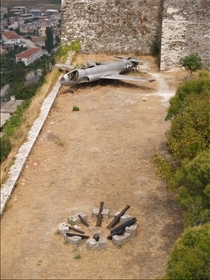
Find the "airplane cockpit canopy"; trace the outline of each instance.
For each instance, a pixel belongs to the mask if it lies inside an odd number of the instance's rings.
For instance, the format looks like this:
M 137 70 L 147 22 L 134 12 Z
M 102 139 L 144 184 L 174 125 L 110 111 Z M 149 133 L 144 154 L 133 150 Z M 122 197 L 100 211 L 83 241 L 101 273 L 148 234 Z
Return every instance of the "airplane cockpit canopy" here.
M 72 81 L 76 81 L 78 79 L 79 75 L 78 70 L 75 70 L 68 73 L 68 78 Z

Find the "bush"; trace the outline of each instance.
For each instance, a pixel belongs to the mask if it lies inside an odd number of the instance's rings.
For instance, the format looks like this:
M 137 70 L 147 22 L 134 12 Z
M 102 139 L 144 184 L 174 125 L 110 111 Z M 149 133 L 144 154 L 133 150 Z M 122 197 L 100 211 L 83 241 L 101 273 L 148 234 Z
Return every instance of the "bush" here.
M 188 229 L 183 233 L 182 237 L 178 239 L 170 256 L 167 266 L 165 279 L 177 279 L 181 280 L 192 279 L 206 279 L 206 280 L 210 279 L 210 247 L 209 243 L 210 237 L 210 223 L 203 226 L 195 227 Z
M 10 140 L 8 136 L 7 135 L 3 135 L 0 139 L 0 163 L 4 161 L 6 159 L 10 152 L 12 148 Z
M 186 208 L 187 211 L 185 215 L 185 226 L 192 226 L 206 223 L 206 222 L 210 221 L 210 166 L 210 150 L 199 153 L 193 160 L 186 160 L 182 162 L 182 165 L 176 172 L 173 180 L 174 188 L 179 188 L 179 193 L 176 198 L 179 203 Z
M 73 105 L 73 107 L 72 111 L 79 111 L 80 110 L 78 106 Z
M 189 78 L 191 75 L 191 73 L 196 71 L 202 68 L 202 60 L 200 56 L 199 57 L 198 53 L 190 53 L 190 54 L 184 57 L 180 58 L 180 59 L 179 63 L 180 61 L 181 66 L 185 67 L 189 72 Z
M 24 121 L 23 114 L 26 109 L 27 109 L 30 104 L 31 101 L 30 100 L 27 100 L 23 101 L 22 105 L 18 106 L 16 111 L 10 118 L 6 123 L 3 128 L 3 130 L 4 134 L 11 137 L 13 136 L 15 131 Z
M 68 54 L 69 51 L 73 51 L 78 52 L 81 50 L 81 44 L 79 39 L 78 39 L 74 41 L 70 44 L 71 45 L 67 44 L 63 45 L 62 43 L 60 46 L 60 55 L 65 61 Z
M 199 98 L 201 99 L 205 98 L 205 94 L 209 99 L 210 93 L 210 75 L 204 74 L 206 72 L 201 72 L 200 77 L 197 79 L 187 81 L 178 88 L 176 94 L 173 98 L 170 99 L 170 106 L 169 108 L 165 119 L 167 120 L 172 119 L 177 115 L 182 112 L 185 107 L 189 105 L 190 99 L 189 101 L 190 95 L 193 100 L 197 95 L 199 95 L 204 94 Z

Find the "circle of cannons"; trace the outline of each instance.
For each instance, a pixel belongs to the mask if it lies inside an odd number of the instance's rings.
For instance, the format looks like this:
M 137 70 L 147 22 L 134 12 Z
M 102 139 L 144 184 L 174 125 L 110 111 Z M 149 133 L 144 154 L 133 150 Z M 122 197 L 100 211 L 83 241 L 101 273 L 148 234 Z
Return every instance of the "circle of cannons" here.
M 106 249 L 108 240 L 111 240 L 115 246 L 121 246 L 125 244 L 131 240 L 136 233 L 137 227 L 137 219 L 125 213 L 130 207 L 128 204 L 121 212 L 114 213 L 112 221 L 105 227 L 110 231 L 107 238 L 103 238 L 103 232 L 94 227 L 101 227 L 102 221 L 104 219 L 108 220 L 110 217 L 110 209 L 103 208 L 104 202 L 100 202 L 100 208 L 92 208 L 92 218 L 96 218 L 96 225 L 92 227 L 88 222 L 88 217 L 86 213 L 79 213 L 68 217 L 67 222 L 59 223 L 58 230 L 59 234 L 63 236 L 65 241 L 75 246 L 80 246 L 85 239 L 86 241 L 86 249 L 91 250 L 97 250 Z M 92 237 L 86 234 L 81 228 L 81 224 L 86 227 L 92 235 Z

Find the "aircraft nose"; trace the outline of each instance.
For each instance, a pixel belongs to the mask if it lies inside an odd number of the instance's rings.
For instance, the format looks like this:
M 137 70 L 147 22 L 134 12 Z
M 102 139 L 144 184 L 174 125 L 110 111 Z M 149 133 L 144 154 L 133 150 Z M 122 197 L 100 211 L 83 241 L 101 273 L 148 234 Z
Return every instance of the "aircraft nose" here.
M 62 76 L 60 79 L 61 82 L 64 82 L 65 80 L 66 79 Z

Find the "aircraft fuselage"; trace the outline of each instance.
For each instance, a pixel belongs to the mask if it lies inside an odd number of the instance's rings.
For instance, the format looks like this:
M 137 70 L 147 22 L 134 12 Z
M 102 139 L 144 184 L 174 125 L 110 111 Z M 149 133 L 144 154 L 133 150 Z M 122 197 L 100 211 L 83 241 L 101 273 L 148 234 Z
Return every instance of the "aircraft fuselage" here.
M 60 82 L 61 84 L 66 86 L 71 85 L 83 83 L 87 82 L 91 82 L 99 80 L 101 77 L 111 75 L 119 74 L 124 72 L 136 66 L 136 63 L 134 63 L 128 60 L 122 60 L 118 62 L 110 62 L 106 64 L 98 65 L 97 64 L 91 67 L 75 69 L 67 73 L 62 77 L 61 76 Z

